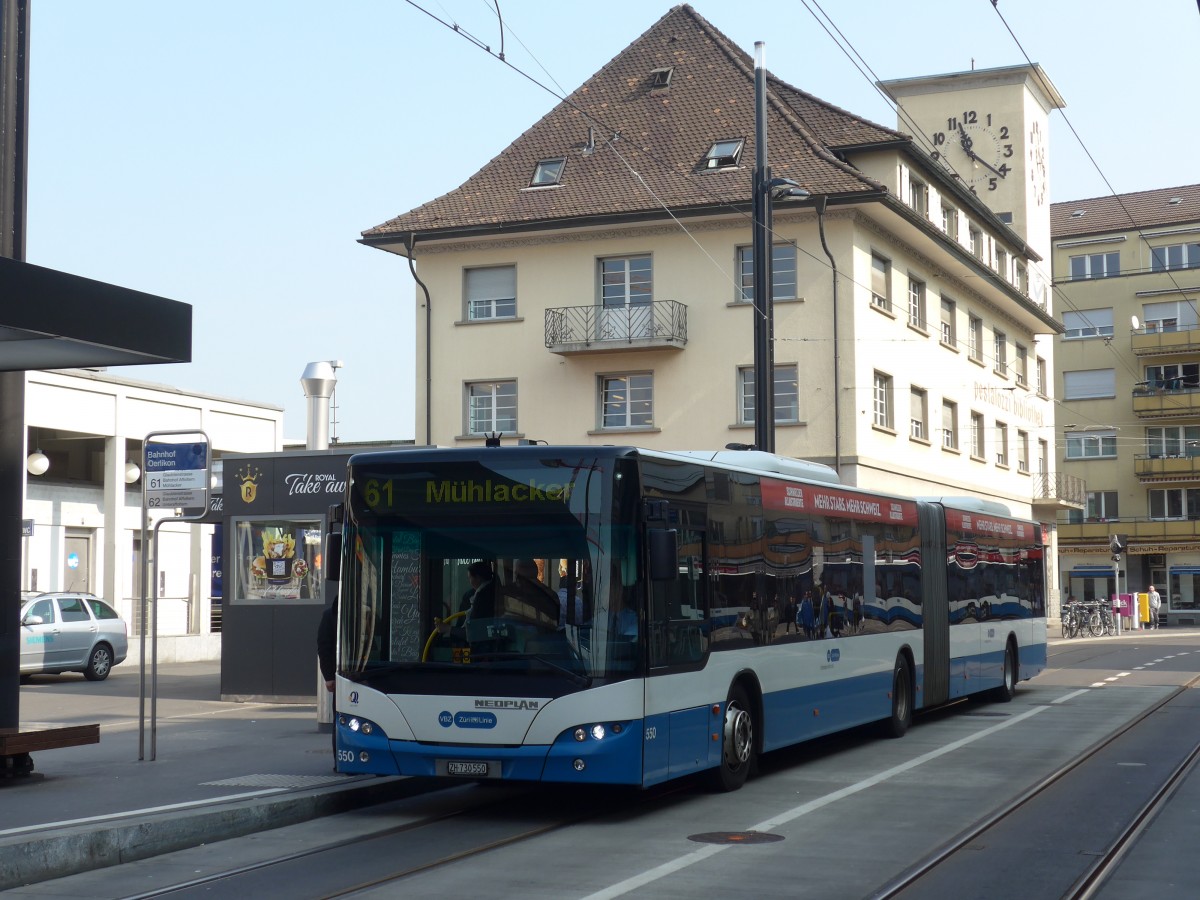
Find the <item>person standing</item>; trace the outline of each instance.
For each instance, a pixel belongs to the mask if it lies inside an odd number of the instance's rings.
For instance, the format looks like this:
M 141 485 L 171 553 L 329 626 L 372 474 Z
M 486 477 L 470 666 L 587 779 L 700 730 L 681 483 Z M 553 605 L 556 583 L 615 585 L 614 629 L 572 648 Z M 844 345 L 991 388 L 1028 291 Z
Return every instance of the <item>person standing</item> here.
M 1150 621 L 1148 624 L 1151 629 L 1157 629 L 1159 624 L 1159 611 L 1161 604 L 1161 598 L 1154 585 L 1150 584 L 1148 590 Z
M 324 610 L 318 626 L 317 635 L 317 649 L 319 669 L 327 691 L 334 695 L 332 710 L 333 722 L 331 740 L 334 762 L 334 772 L 336 769 L 337 746 L 336 741 L 336 681 L 337 631 L 337 601 L 336 596 L 332 603 Z

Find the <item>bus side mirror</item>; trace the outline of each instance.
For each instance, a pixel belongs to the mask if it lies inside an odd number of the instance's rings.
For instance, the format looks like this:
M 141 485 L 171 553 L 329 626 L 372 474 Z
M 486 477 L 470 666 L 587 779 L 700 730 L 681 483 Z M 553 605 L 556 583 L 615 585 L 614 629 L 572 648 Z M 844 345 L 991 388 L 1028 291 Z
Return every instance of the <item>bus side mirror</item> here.
M 671 529 L 651 528 L 648 533 L 649 541 L 649 576 L 652 581 L 672 581 L 677 579 L 679 575 L 677 544 L 677 530 Z
M 325 581 L 340 581 L 340 569 L 342 545 L 342 534 L 338 532 L 332 532 L 326 535 L 325 562 Z

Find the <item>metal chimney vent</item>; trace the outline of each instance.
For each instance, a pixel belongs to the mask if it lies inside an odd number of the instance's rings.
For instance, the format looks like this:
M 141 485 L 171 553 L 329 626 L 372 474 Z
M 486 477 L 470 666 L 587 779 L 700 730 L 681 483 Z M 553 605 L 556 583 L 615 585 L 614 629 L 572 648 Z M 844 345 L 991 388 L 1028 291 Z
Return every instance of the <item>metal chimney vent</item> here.
M 330 401 L 336 382 L 335 370 L 342 365 L 340 361 L 329 362 L 323 361 L 308 363 L 300 380 L 307 402 L 306 448 L 312 450 L 324 450 L 329 448 Z

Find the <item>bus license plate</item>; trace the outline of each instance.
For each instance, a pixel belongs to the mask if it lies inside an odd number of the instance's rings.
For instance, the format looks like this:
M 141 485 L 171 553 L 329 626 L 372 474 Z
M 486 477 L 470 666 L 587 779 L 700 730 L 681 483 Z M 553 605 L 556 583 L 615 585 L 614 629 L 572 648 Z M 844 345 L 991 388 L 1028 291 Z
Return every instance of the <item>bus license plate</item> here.
M 453 776 L 465 776 L 484 777 L 489 776 L 490 772 L 489 762 L 471 761 L 447 761 L 447 774 Z

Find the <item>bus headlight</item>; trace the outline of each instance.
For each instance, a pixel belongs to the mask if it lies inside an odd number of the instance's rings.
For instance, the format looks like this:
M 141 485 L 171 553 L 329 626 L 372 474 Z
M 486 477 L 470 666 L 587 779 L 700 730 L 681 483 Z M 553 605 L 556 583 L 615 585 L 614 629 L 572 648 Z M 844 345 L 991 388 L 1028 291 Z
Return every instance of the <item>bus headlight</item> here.
M 591 736 L 597 740 L 601 740 L 605 737 L 606 733 L 605 727 L 601 724 L 592 725 L 591 732 Z
M 575 740 L 581 742 L 587 739 L 587 732 L 584 728 L 580 727 L 575 729 L 574 734 Z

